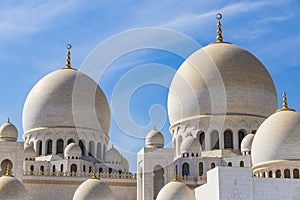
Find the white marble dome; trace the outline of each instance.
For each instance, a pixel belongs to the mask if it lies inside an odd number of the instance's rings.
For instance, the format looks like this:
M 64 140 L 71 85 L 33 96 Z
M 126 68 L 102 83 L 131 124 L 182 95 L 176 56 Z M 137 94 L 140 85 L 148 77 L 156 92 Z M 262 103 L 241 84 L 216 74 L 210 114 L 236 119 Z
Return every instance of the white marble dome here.
M 0 199 L 3 200 L 28 200 L 30 199 L 28 194 L 24 186 L 19 180 L 14 177 L 10 176 L 6 176 L 4 174 L 1 178 L 0 176 Z
M 108 162 L 116 161 L 121 162 L 122 158 L 120 157 L 122 157 L 119 151 L 118 151 L 113 145 L 112 148 L 107 151 L 105 155 L 105 161 L 110 161 Z
M 251 133 L 247 135 L 243 138 L 243 139 L 241 143 L 241 149 L 242 153 L 249 152 L 250 152 L 252 148 L 252 144 L 255 134 Z
M 162 188 L 158 194 L 156 200 L 184 200 L 182 199 L 191 200 L 196 200 L 196 199 L 192 191 L 189 187 L 184 184 L 180 182 L 175 181 L 171 181 Z
M 300 114 L 294 111 L 281 111 L 275 113 L 265 120 L 258 129 L 253 140 L 252 147 L 252 154 L 251 154 L 253 166 L 254 167 L 258 165 L 263 164 L 269 163 L 277 161 L 291 161 L 300 160 Z
M 97 179 L 88 179 L 79 186 L 75 192 L 73 198 L 73 200 L 115 200 L 115 199 L 111 190 L 105 183 Z
M 170 87 L 168 98 L 168 111 L 171 127 L 180 122 L 196 118 L 200 115 L 209 115 L 213 114 L 220 115 L 242 115 L 262 117 L 267 117 L 273 113 L 277 107 L 277 96 L 273 81 L 270 75 L 264 66 L 257 58 L 247 51 L 235 45 L 228 43 L 213 43 L 193 53 L 180 67 L 174 77 Z
M 71 143 L 68 145 L 67 146 L 64 151 L 64 157 L 66 158 L 71 157 L 69 158 L 75 157 L 73 158 L 80 157 L 81 157 L 82 153 L 82 151 L 79 145 L 75 143 Z
M 164 138 L 161 132 L 159 131 L 155 128 L 149 132 L 146 137 L 146 147 L 151 148 L 163 148 L 164 146 Z
M 44 128 L 60 128 L 71 127 L 91 129 L 108 133 L 110 125 L 110 113 L 108 103 L 104 93 L 103 92 L 96 82 L 86 75 L 74 69 L 68 69 L 64 68 L 55 71 L 42 78 L 32 89 L 28 95 L 23 108 L 23 125 L 24 133 L 34 130 Z
M 0 141 L 16 141 L 18 137 L 18 132 L 15 126 L 8 120 L 8 122 L 4 123 L 0 128 Z
M 187 136 L 184 140 L 181 145 L 181 153 L 196 153 L 200 154 L 201 152 L 201 145 L 197 139 L 190 135 L 191 136 Z

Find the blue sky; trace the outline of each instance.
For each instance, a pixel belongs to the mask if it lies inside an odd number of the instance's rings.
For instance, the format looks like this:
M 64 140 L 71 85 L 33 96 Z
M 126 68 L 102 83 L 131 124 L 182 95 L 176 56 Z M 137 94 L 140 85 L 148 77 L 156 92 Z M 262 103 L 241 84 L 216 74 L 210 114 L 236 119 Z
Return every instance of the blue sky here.
M 165 1 L 140 1 L 134 0 L 114 1 L 7 1 L 1 0 L 0 5 L 0 89 L 1 93 L 0 104 L 0 122 L 4 123 L 9 116 L 19 130 L 20 140 L 22 132 L 22 109 L 27 95 L 35 83 L 45 75 L 59 68 L 64 67 L 67 43 L 72 43 L 72 66 L 78 69 L 84 66 L 84 62 L 93 49 L 116 35 L 133 29 L 153 27 L 177 31 L 198 42 L 201 47 L 215 41 L 216 23 L 215 14 L 219 12 L 223 13 L 222 26 L 224 40 L 237 45 L 249 51 L 261 60 L 272 76 L 281 102 L 281 94 L 283 90 L 287 92 L 289 105 L 299 111 L 300 107 L 300 95 L 299 91 L 300 81 L 300 29 L 299 25 L 300 15 L 300 2 L 296 0 L 288 0 L 232 1 L 228 0 L 220 1 L 206 1 L 202 0 L 180 1 L 173 0 Z M 137 127 L 136 132 L 126 133 L 124 126 L 120 127 L 112 120 L 110 133 L 111 141 L 131 162 L 131 169 L 135 172 L 135 153 L 144 146 L 144 138 L 154 123 L 158 123 L 158 127 L 161 128 L 168 146 L 170 141 L 169 126 L 166 107 L 167 101 L 168 85 L 171 80 L 169 73 L 151 71 L 146 74 L 139 74 L 135 79 L 148 80 L 147 84 L 134 90 L 128 102 L 123 103 L 129 111 L 131 119 Z M 141 66 L 153 69 L 157 66 L 169 67 L 170 71 L 178 69 L 184 59 L 174 53 L 159 49 L 152 49 L 146 48 L 129 52 L 114 59 L 101 77 L 99 83 L 111 104 L 112 96 L 119 97 L 114 92 L 120 80 L 126 80 L 126 75 Z M 196 46 L 186 47 L 185 54 L 192 53 Z M 157 40 L 165 45 L 169 40 Z M 162 79 L 163 85 L 155 84 Z M 181 47 L 179 42 L 177 48 Z

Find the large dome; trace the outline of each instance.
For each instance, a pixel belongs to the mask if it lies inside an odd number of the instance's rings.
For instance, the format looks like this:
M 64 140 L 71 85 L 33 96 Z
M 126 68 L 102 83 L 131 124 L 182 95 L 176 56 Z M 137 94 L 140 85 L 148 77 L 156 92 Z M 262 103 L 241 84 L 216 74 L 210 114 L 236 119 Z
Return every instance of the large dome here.
M 287 110 L 283 111 L 277 112 L 272 115 L 263 122 L 257 131 L 253 140 L 252 147 L 252 154 L 251 154 L 253 166 L 254 168 L 258 165 L 263 164 L 279 161 L 284 161 L 288 160 L 291 161 L 300 160 L 300 154 L 299 156 L 300 148 L 300 114 L 296 112 Z
M 257 58 L 247 51 L 239 47 L 229 43 L 213 43 L 193 53 L 181 66 L 175 75 L 171 84 L 168 99 L 168 112 L 171 126 L 179 122 L 198 117 L 200 115 L 222 114 L 233 115 L 244 115 L 260 117 L 267 117 L 273 113 L 277 107 L 277 96 L 273 81 L 265 67 Z
M 190 200 L 194 200 L 196 199 L 192 191 L 189 187 L 184 184 L 180 182 L 175 181 L 171 181 L 162 188 L 158 194 L 156 199 L 159 200 L 181 200 L 185 199 Z
M 47 75 L 38 82 L 32 89 L 27 97 L 23 110 L 23 128 L 25 133 L 31 130 L 42 128 L 63 127 L 72 127 L 92 129 L 98 131 L 103 131 L 104 133 L 108 133 L 110 125 L 110 113 L 108 103 L 105 95 L 96 82 L 86 75 L 74 69 L 63 68 L 55 71 Z

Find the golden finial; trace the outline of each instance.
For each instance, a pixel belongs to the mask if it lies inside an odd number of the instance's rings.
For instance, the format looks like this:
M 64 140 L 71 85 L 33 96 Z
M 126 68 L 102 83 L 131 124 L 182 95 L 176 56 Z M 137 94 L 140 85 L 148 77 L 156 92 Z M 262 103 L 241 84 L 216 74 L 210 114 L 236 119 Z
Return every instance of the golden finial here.
M 91 179 L 99 179 L 97 176 L 96 168 L 94 164 L 93 172 L 90 178 Z
M 253 131 L 251 127 L 249 133 L 249 134 L 253 134 Z
M 216 19 L 218 20 L 217 26 L 218 30 L 217 28 L 217 33 L 216 42 L 219 43 L 223 43 L 223 39 L 222 34 L 221 24 L 220 20 L 222 19 L 222 15 L 221 13 L 217 13 L 216 15 Z
M 172 181 L 174 182 L 178 182 L 177 172 L 175 168 L 174 172 L 174 176 Z
M 10 118 L 8 117 L 7 123 L 10 123 Z
M 13 177 L 12 173 L 11 172 L 11 167 L 9 163 L 8 163 L 6 167 L 6 174 L 5 172 L 4 176 L 8 176 Z
M 69 43 L 67 46 L 68 51 L 67 54 L 66 63 L 66 67 L 64 68 L 68 69 L 71 69 L 71 55 L 70 50 L 72 47 L 71 43 L 70 45 Z
M 282 108 L 277 110 L 276 112 L 285 111 L 296 111 L 294 109 L 288 108 L 287 99 L 285 91 L 283 94 L 283 101 Z

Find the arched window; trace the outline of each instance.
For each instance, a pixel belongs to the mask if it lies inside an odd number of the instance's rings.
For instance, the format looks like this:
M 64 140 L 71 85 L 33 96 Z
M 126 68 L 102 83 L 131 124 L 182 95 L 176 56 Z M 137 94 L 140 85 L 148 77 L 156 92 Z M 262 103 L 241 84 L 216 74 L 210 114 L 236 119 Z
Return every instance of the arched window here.
M 52 141 L 50 138 L 46 143 L 46 153 L 47 155 L 51 155 L 52 153 Z
M 85 148 L 84 144 L 82 140 L 79 141 L 79 145 L 80 147 L 82 152 L 82 156 L 85 156 Z
M 60 169 L 61 172 L 63 172 L 63 164 L 61 164 Z
M 44 166 L 42 166 L 44 165 L 40 166 L 40 171 L 43 172 L 44 172 Z
M 211 163 L 211 169 L 215 168 L 215 163 Z
M 240 161 L 240 167 L 244 167 L 244 161 Z
M 109 174 L 113 173 L 112 172 L 112 168 L 109 168 Z
M 217 149 L 219 149 L 219 133 L 216 131 L 215 131 L 211 133 L 211 148 L 212 150 Z
M 55 172 L 56 171 L 55 166 L 55 164 L 52 168 L 52 171 Z
M 103 170 L 100 166 L 99 170 L 99 174 L 103 172 Z
M 185 176 L 189 176 L 190 172 L 189 171 L 189 164 L 188 163 L 184 163 L 182 166 L 182 175 Z
M 83 172 L 86 172 L 86 167 L 87 166 L 83 165 Z
M 58 139 L 56 143 L 56 154 L 63 154 L 64 146 L 64 141 L 62 139 Z
M 102 153 L 102 147 L 101 143 L 98 143 L 97 146 L 97 158 L 101 160 L 102 158 L 101 151 Z
M 241 143 L 243 139 L 245 136 L 245 131 L 243 130 L 239 130 L 238 133 L 238 139 L 239 149 L 241 149 Z
M 95 142 L 91 141 L 89 143 L 89 156 L 94 156 L 94 143 Z
M 69 138 L 71 139 L 68 139 L 67 144 L 75 143 L 75 140 L 73 138 Z
M 285 169 L 284 172 L 284 178 L 290 178 L 290 170 L 289 169 Z
M 153 183 L 153 192 L 154 190 L 153 196 L 154 194 L 153 199 L 157 199 L 156 198 L 159 192 L 164 185 L 164 170 L 161 166 L 157 165 L 156 167 L 155 165 L 153 172 L 154 170 Z
M 294 169 L 293 172 L 293 176 L 295 179 L 299 179 L 299 170 L 298 169 Z
M 199 164 L 199 176 L 202 176 L 203 174 L 203 163 L 201 161 Z
M 13 164 L 12 163 L 9 159 L 6 159 L 2 161 L 1 164 L 1 169 L 0 176 L 6 173 L 7 165 L 9 165 L 11 169 L 13 168 Z
M 272 171 L 269 171 L 268 175 L 270 179 L 271 178 L 273 177 Z
M 201 145 L 203 151 L 204 149 L 205 151 L 205 133 L 203 132 L 201 132 L 199 136 L 199 141 Z
M 228 130 L 224 132 L 224 148 L 227 149 L 233 149 L 233 135 L 231 131 Z
M 70 169 L 72 175 L 72 173 L 77 173 L 77 165 L 76 164 L 72 164 L 71 167 L 71 171 Z
M 37 143 L 37 154 L 38 156 L 42 155 L 42 142 L 40 139 Z
M 34 170 L 34 166 L 32 164 L 30 167 L 30 171 L 33 172 Z
M 281 176 L 281 171 L 280 170 L 276 170 L 276 178 L 280 178 Z
M 232 164 L 231 161 L 230 163 L 229 161 L 228 166 L 230 166 L 231 168 Z
M 89 167 L 89 173 L 93 172 L 92 171 L 92 167 L 90 165 Z

